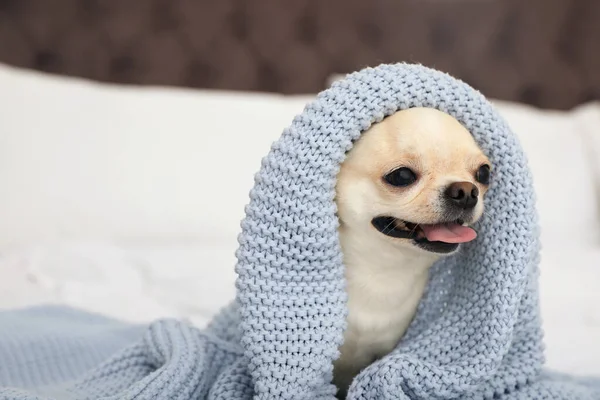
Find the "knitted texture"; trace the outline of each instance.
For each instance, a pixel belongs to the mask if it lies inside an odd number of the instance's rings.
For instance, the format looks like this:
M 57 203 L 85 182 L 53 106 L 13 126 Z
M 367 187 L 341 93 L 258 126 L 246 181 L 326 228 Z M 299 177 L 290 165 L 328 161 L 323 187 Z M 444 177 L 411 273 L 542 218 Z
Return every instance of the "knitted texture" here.
M 345 156 L 361 133 L 393 112 L 413 107 L 432 107 L 452 115 L 469 130 L 494 165 L 493 182 L 486 198 L 486 214 L 477 227 L 479 237 L 456 254 L 440 261 L 432 269 L 428 287 L 408 332 L 393 352 L 360 372 L 349 389 L 349 400 L 398 399 L 448 399 L 577 400 L 600 399 L 600 381 L 543 372 L 543 347 L 538 305 L 537 275 L 539 236 L 531 178 L 523 151 L 507 125 L 480 93 L 448 75 L 417 65 L 398 64 L 366 69 L 351 75 L 317 96 L 272 147 L 255 179 L 239 240 L 237 298 L 202 332 L 178 321 L 157 321 L 149 327 L 128 326 L 96 316 L 57 309 L 33 309 L 0 314 L 0 386 L 1 399 L 237 399 L 334 399 L 333 364 L 342 341 L 346 310 L 342 257 L 337 232 L 338 223 L 334 201 L 336 175 Z

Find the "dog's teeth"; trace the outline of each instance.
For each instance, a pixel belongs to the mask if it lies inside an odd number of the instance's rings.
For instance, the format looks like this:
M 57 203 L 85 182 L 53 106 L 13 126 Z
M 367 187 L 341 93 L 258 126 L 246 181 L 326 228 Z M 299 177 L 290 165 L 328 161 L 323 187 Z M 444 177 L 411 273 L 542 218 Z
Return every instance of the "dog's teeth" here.
M 395 227 L 400 229 L 404 229 L 406 227 L 404 223 L 402 221 L 398 220 L 396 220 L 395 223 Z

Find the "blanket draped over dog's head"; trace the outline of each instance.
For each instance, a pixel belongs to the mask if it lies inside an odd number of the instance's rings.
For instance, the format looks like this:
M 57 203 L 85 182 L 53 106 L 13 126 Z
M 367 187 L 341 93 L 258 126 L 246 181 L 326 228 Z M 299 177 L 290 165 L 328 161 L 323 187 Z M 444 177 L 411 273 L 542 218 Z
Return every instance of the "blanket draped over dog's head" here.
M 180 321 L 156 321 L 148 328 L 124 326 L 95 316 L 62 310 L 30 310 L 0 313 L 0 399 L 108 399 L 333 400 L 336 390 L 332 382 L 333 363 L 343 338 L 346 310 L 343 260 L 338 236 L 335 197 L 336 176 L 347 153 L 364 130 L 397 111 L 414 107 L 431 107 L 450 114 L 468 129 L 494 166 L 492 184 L 486 196 L 486 214 L 477 226 L 479 236 L 455 254 L 438 262 L 432 269 L 429 284 L 411 326 L 395 350 L 362 371 L 350 387 L 347 398 L 355 400 L 479 399 L 548 400 L 600 400 L 600 382 L 543 373 L 542 339 L 537 290 L 538 230 L 531 178 L 523 151 L 507 125 L 485 98 L 469 86 L 445 74 L 417 65 L 397 64 L 364 69 L 335 84 L 310 103 L 272 147 L 258 172 L 239 238 L 237 297 L 203 332 Z
M 364 370 L 356 379 L 349 392 L 351 399 L 418 399 L 489 398 L 527 392 L 525 386 L 538 379 L 543 360 L 541 331 L 537 299 L 538 229 L 531 177 L 523 151 L 509 127 L 482 95 L 464 83 L 440 72 L 417 65 L 397 64 L 369 68 L 350 75 L 322 93 L 297 116 L 263 161 L 242 226 L 237 269 L 242 341 L 255 389 L 264 398 L 330 398 L 335 390 L 331 385 L 332 365 L 343 336 L 346 298 L 334 200 L 336 175 L 345 156 L 362 132 L 397 111 L 414 107 L 435 108 L 456 118 L 472 135 L 494 166 L 493 183 L 486 197 L 486 214 L 478 225 L 478 238 L 455 255 L 441 261 L 433 268 L 428 288 L 409 330 L 395 351 Z

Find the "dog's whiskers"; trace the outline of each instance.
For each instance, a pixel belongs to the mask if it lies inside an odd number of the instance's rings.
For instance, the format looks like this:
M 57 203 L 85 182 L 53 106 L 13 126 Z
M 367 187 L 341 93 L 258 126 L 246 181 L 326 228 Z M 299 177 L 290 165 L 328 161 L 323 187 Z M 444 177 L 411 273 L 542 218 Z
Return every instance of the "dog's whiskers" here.
M 385 226 L 383 230 L 385 234 L 386 234 L 390 233 L 393 229 L 393 225 L 395 224 L 396 220 L 394 220 L 396 219 L 392 220 Z
M 419 229 L 420 225 L 421 224 L 416 224 L 412 230 L 411 230 L 410 234 L 411 236 L 414 235 L 418 227 Z

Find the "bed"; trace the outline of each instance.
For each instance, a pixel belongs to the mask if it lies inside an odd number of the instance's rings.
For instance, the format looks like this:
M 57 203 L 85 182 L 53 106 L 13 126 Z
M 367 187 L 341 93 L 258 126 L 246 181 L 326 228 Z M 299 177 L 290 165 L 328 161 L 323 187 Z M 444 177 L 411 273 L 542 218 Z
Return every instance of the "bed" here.
M 600 296 L 596 288 L 600 278 L 599 206 L 600 166 L 600 57 L 593 47 L 600 39 L 598 3 L 593 1 L 511 2 L 462 0 L 446 2 L 376 1 L 367 9 L 360 1 L 332 2 L 302 1 L 285 7 L 274 1 L 195 2 L 191 1 L 107 2 L 58 0 L 51 6 L 42 1 L 0 1 L 0 10 L 0 278 L 0 309 L 43 303 L 65 304 L 131 321 L 145 321 L 164 316 L 186 318 L 201 327 L 234 296 L 236 238 L 253 177 L 270 145 L 310 98 L 338 74 L 383 61 L 421 62 L 450 72 L 472 84 L 493 99 L 524 145 L 535 179 L 542 230 L 541 298 L 549 367 L 571 373 L 600 374 Z

